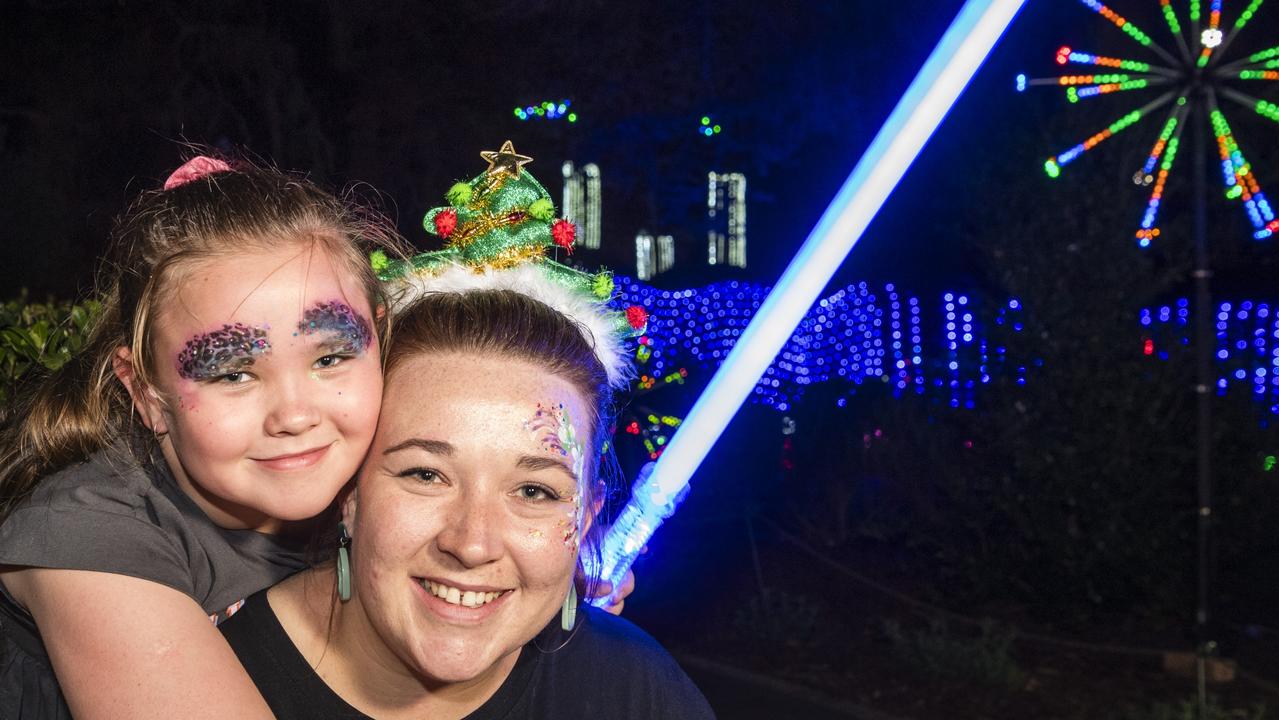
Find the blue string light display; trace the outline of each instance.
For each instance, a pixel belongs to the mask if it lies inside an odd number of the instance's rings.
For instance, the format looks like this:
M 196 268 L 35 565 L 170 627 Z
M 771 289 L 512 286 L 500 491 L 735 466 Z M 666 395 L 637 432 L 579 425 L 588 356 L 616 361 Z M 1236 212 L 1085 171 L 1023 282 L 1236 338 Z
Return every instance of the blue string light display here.
M 953 407 L 973 407 L 973 390 L 990 381 L 994 367 L 1003 367 L 1007 347 L 992 344 L 981 333 L 982 322 L 1009 323 L 1014 332 L 1021 332 L 1021 303 L 1014 298 L 986 311 L 983 320 L 975 296 L 947 291 L 929 308 L 918 296 L 902 293 L 891 283 L 877 289 L 862 281 L 845 287 L 815 303 L 754 389 L 750 399 L 784 412 L 790 410 L 810 385 L 838 379 L 851 384 L 850 394 L 867 381 L 892 384 L 896 392 L 922 392 L 942 388 Z M 718 367 L 772 288 L 760 284 L 738 281 L 721 282 L 697 289 L 661 290 L 620 275 L 614 281 L 624 301 L 649 309 L 648 336 L 659 339 L 647 361 L 646 382 L 660 383 L 687 364 Z M 1025 367 L 1012 368 L 1024 384 Z
M 1216 306 L 1215 329 L 1216 394 L 1225 396 L 1231 388 L 1241 389 L 1254 395 L 1256 399 L 1268 403 L 1271 414 L 1279 414 L 1279 310 L 1267 303 L 1245 300 L 1236 302 L 1221 302 Z M 1169 305 L 1143 309 L 1140 314 L 1144 355 L 1166 360 L 1168 356 L 1167 346 L 1171 343 L 1189 345 L 1190 304 L 1188 299 L 1182 298 Z
M 1001 373 L 1013 375 L 1017 384 L 1026 384 L 1027 367 L 1008 362 L 1008 348 L 988 338 L 989 325 L 1005 325 L 1014 334 L 1023 332 L 1023 305 L 1017 298 L 994 302 L 961 292 L 946 291 L 930 302 L 900 290 L 892 283 L 876 288 L 859 281 L 823 298 L 811 309 L 752 392 L 751 400 L 785 412 L 792 409 L 811 385 L 831 381 L 849 383 L 848 393 L 835 401 L 841 406 L 865 382 L 891 383 L 895 392 L 942 392 L 953 408 L 973 408 L 977 390 Z M 745 281 L 720 282 L 699 289 L 662 290 L 625 276 L 614 279 L 624 301 L 649 309 L 648 344 L 639 349 L 646 359 L 640 390 L 685 382 L 687 365 L 713 369 L 721 363 L 771 288 Z M 1279 306 L 1256 301 L 1221 302 L 1216 309 L 1216 388 L 1222 396 L 1232 388 L 1241 388 L 1269 404 L 1270 412 L 1279 415 Z M 1169 344 L 1190 345 L 1190 301 L 1184 297 L 1169 304 L 1139 311 L 1139 342 L 1144 355 L 1167 361 Z

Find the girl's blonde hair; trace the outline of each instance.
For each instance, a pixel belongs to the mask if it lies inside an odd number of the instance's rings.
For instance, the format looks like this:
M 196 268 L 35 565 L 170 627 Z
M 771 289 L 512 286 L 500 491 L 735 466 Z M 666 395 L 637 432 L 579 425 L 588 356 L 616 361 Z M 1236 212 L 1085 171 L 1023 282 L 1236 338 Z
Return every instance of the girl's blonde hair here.
M 338 267 L 356 277 L 372 308 L 384 307 L 381 286 L 368 261 L 368 251 L 379 248 L 404 257 L 404 245 L 388 220 L 351 200 L 334 196 L 306 179 L 268 167 L 237 161 L 233 170 L 208 174 L 167 190 L 144 192 L 117 222 L 107 254 L 99 266 L 96 286 L 102 310 L 81 352 L 18 398 L 7 426 L 0 433 L 0 520 L 34 489 L 41 478 L 132 435 L 132 402 L 113 370 L 118 348 L 128 348 L 136 388 L 148 387 L 156 367 L 150 351 L 155 320 L 164 302 L 172 297 L 182 270 L 195 263 L 238 253 L 304 243 L 316 243 Z M 389 314 L 377 311 L 376 330 L 382 338 L 389 328 Z

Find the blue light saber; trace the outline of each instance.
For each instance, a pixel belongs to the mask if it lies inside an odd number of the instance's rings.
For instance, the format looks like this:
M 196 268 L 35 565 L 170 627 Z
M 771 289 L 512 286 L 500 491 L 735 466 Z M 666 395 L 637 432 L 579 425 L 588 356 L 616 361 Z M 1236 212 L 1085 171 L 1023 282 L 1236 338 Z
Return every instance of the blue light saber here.
M 636 479 L 631 498 L 605 537 L 598 566 L 584 557 L 587 574 L 618 586 L 643 546 L 686 494 L 691 476 L 857 241 L 1026 0 L 968 0 L 944 35 L 808 237 L 671 440 L 654 469 Z M 611 602 L 607 597 L 592 601 L 601 607 Z

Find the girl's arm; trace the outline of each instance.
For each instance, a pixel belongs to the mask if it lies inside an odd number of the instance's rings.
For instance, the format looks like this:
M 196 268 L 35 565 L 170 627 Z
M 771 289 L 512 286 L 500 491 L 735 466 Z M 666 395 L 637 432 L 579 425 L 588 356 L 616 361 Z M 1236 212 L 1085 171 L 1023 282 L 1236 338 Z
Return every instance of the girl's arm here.
M 5 587 L 33 615 L 73 715 L 82 720 L 152 717 L 213 718 L 269 718 L 273 715 L 225 640 L 193 598 L 159 583 L 118 574 L 88 571 L 30 568 L 2 573 Z

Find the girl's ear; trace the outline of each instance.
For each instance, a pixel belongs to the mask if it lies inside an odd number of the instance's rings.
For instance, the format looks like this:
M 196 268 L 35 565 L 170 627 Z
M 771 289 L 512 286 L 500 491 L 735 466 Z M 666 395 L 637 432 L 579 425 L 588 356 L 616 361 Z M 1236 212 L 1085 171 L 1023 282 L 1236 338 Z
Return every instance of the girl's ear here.
M 157 435 L 162 435 L 168 432 L 167 423 L 164 416 L 162 403 L 151 388 L 142 384 L 136 376 L 131 350 L 122 346 L 116 349 L 112 362 L 113 372 L 126 389 L 131 399 L 134 408 L 147 428 Z

